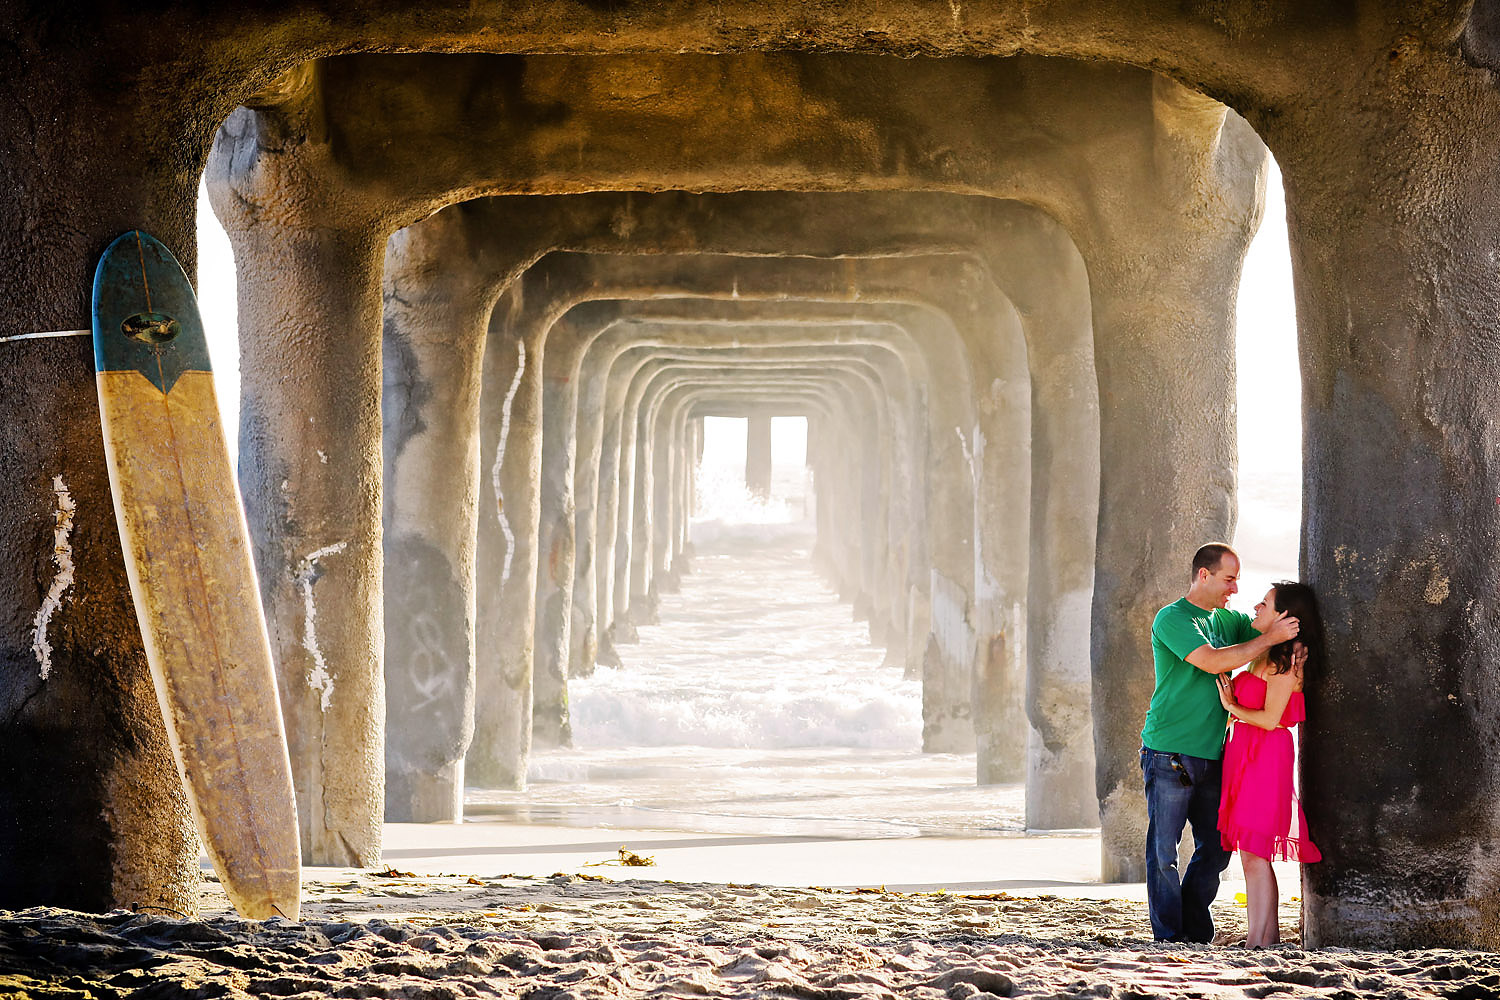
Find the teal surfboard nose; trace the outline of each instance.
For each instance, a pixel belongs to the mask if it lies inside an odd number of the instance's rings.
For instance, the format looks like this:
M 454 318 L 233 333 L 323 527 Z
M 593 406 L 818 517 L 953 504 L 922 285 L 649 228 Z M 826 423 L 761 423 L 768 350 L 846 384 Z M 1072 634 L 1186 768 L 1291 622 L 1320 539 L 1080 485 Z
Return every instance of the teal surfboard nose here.
M 132 230 L 116 238 L 104 252 L 96 269 L 93 288 L 94 342 L 96 371 L 136 371 L 167 394 L 184 371 L 210 372 L 212 368 L 196 300 L 190 281 L 173 254 L 162 243 L 144 231 Z

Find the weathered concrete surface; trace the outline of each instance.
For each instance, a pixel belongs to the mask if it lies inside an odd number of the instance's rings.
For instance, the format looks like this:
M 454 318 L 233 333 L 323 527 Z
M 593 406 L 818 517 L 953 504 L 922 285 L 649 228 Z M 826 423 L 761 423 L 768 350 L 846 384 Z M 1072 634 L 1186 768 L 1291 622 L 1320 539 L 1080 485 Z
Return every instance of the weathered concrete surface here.
M 545 333 L 546 351 L 542 404 L 543 418 L 538 546 L 541 558 L 538 585 L 533 703 L 533 740 L 544 746 L 571 746 L 571 723 L 568 709 L 567 684 L 572 642 L 590 643 L 574 633 L 575 545 L 574 455 L 577 435 L 578 361 L 591 329 L 581 328 L 566 315 L 551 323 Z M 539 296 L 527 296 L 527 302 L 543 316 L 550 312 Z
M 0 520 L 0 830 L 0 909 L 45 905 L 100 911 L 136 903 L 195 914 L 199 876 L 195 831 L 165 737 L 121 555 L 103 452 L 91 345 L 87 336 L 10 340 L 37 333 L 89 330 L 92 275 L 103 249 L 124 230 L 143 227 L 169 246 L 192 275 L 196 257 L 194 214 L 196 183 L 212 129 L 253 86 L 206 79 L 196 58 L 161 66 L 161 53 L 110 42 L 103 52 L 70 12 L 9 7 L 0 12 L 0 42 L 13 57 L 0 96 L 0 285 L 10 306 L 0 318 L 0 397 L 9 416 L 0 432 L 0 469 L 5 515 Z M 158 154 L 144 160 L 116 154 L 137 141 Z M 237 51 L 214 63 L 232 78 Z M 102 58 L 119 77 L 101 79 Z M 119 86 L 148 73 L 150 85 Z
M 133 904 L 197 913 L 197 837 L 166 739 L 126 580 L 99 430 L 90 339 L 68 338 L 0 343 L 9 371 L 30 369 L 28 377 L 1 379 L 0 396 L 14 413 L 34 414 L 44 423 L 8 419 L 0 433 L 0 478 L 9 483 L 7 528 L 0 532 L 0 558 L 8 569 L 0 589 L 10 608 L 0 676 L 0 909 L 19 909 L 41 903 L 96 912 Z M 78 323 L 79 315 L 60 316 L 50 307 L 40 314 L 47 324 Z
M 1082 828 L 1098 824 L 1098 807 L 1093 788 L 1094 757 L 1088 638 L 1098 508 L 1099 414 L 1087 269 L 1072 240 L 1056 223 L 1037 212 L 1009 205 L 990 216 L 988 266 L 1016 309 L 1026 338 L 1031 394 L 1030 556 L 1027 577 L 1027 642 L 1026 709 L 1030 727 L 1027 750 L 1026 825 L 1028 829 Z
M 1371 35 L 1324 85 L 1333 93 L 1321 108 L 1298 107 L 1279 123 L 1270 111 L 1252 116 L 1284 167 L 1304 381 L 1304 576 L 1316 587 L 1327 629 L 1328 667 L 1309 676 L 1302 779 L 1311 830 L 1326 859 L 1305 874 L 1305 935 L 1312 945 L 1360 943 L 1382 947 L 1453 945 L 1500 948 L 1500 867 L 1493 846 L 1500 838 L 1500 692 L 1495 665 L 1500 659 L 1500 475 L 1500 446 L 1494 416 L 1500 409 L 1500 289 L 1495 280 L 1494 249 L 1500 242 L 1500 97 L 1493 84 L 1500 60 L 1500 26 L 1492 4 L 1476 4 L 1461 35 L 1466 8 L 1454 7 L 1396 37 Z
M 1258 221 L 1265 152 L 1259 141 L 1239 118 L 1188 117 L 1188 122 L 1160 122 L 1165 137 L 1151 146 L 1171 168 L 1152 173 L 1143 168 L 1133 181 L 1158 197 L 1129 200 L 1122 191 L 1108 197 L 1111 219 L 1079 247 L 1089 267 L 1100 405 L 1100 499 L 1092 616 L 1093 706 L 1119 706 L 1119 714 L 1094 713 L 1096 764 L 1103 839 L 1102 876 L 1107 880 L 1143 880 L 1146 821 L 1138 763 L 1139 725 L 1152 690 L 1149 625 L 1156 611 L 1181 590 L 1180 569 L 1203 540 L 1232 536 L 1235 518 L 1234 299 L 1195 294 L 1201 288 L 1234 288 L 1244 251 Z M 1190 226 L 1182 225 L 1182 202 L 1197 197 L 1213 206 Z M 1188 124 L 1218 139 L 1209 155 Z M 1193 344 L 1191 365 L 1184 365 L 1183 344 Z M 1138 234 L 1150 231 L 1159 235 L 1142 247 Z

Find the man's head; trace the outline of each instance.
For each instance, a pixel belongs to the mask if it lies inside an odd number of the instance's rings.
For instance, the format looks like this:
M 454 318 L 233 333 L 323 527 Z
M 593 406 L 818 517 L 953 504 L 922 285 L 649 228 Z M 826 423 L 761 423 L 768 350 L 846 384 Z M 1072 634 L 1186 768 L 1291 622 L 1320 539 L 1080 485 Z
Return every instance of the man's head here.
M 1198 606 L 1211 609 L 1226 607 L 1229 597 L 1237 593 L 1240 571 L 1240 562 L 1234 550 L 1225 543 L 1209 543 L 1197 550 L 1192 562 L 1193 576 L 1187 596 L 1190 601 Z

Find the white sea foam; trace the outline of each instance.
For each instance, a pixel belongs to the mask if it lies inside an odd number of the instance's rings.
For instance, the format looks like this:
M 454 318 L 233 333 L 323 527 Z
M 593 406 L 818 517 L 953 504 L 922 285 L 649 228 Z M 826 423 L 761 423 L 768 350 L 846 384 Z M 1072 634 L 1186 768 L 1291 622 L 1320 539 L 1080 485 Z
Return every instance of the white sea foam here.
M 640 627 L 640 645 L 621 647 L 622 668 L 602 668 L 569 684 L 575 743 L 581 747 L 661 747 L 683 745 L 725 748 L 847 747 L 916 750 L 920 742 L 920 683 L 903 678 L 900 669 L 882 668 L 883 650 L 870 644 L 867 625 L 852 621 L 849 608 L 811 571 L 806 531 L 784 522 L 720 531 L 711 544 L 702 541 L 682 593 L 663 595 L 662 625 Z

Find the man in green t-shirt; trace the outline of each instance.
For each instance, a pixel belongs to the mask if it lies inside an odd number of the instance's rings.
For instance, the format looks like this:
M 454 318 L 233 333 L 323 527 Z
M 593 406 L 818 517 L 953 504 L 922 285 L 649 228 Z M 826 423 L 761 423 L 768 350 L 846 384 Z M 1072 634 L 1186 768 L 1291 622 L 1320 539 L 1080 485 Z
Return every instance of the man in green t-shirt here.
M 1250 616 L 1225 609 L 1229 597 L 1236 593 L 1241 564 L 1230 546 L 1211 542 L 1194 555 L 1192 582 L 1185 596 L 1157 613 L 1151 630 L 1156 684 L 1142 733 L 1141 761 L 1149 821 L 1146 850 L 1147 895 L 1152 929 L 1155 939 L 1211 943 L 1214 931 L 1209 909 L 1231 855 L 1222 848 L 1217 823 L 1227 714 L 1218 699 L 1217 677 L 1249 662 L 1274 645 L 1297 636 L 1298 620 L 1281 616 L 1264 635 L 1252 628 Z M 1177 849 L 1187 823 L 1192 825 L 1195 849 L 1187 870 L 1178 881 Z

